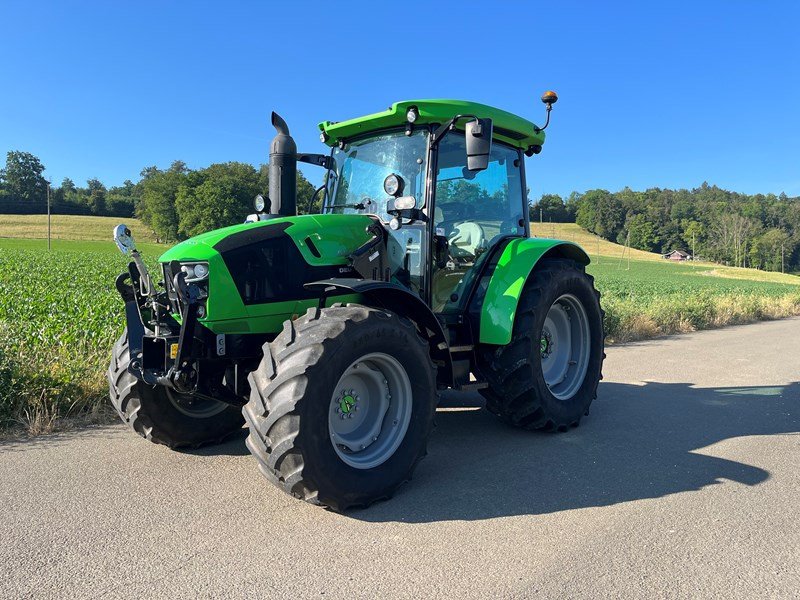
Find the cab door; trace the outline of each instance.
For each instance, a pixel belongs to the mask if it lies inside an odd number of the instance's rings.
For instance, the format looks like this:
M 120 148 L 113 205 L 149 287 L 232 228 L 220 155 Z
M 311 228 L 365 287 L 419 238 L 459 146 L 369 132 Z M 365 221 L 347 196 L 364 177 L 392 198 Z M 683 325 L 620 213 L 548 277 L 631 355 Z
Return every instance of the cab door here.
M 471 274 L 478 270 L 494 245 L 509 234 L 521 236 L 525 234 L 525 220 L 523 212 L 526 206 L 523 190 L 521 170 L 522 156 L 519 150 L 494 141 L 487 169 L 475 172 L 466 168 L 465 136 L 460 132 L 450 132 L 439 145 L 436 167 L 433 218 L 434 246 L 447 247 L 447 256 L 433 262 L 433 274 L 431 287 L 432 309 L 438 313 L 462 312 L 472 284 Z

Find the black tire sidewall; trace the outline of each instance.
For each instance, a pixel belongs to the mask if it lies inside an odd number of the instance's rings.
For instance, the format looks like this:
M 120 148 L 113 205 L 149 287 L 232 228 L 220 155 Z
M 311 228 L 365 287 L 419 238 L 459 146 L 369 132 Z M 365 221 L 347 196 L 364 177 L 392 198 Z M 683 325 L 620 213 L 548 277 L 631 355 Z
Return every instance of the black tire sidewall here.
M 534 320 L 534 341 L 540 339 L 549 309 L 556 300 L 567 293 L 578 299 L 585 309 L 589 325 L 590 341 L 590 351 L 586 374 L 578 391 L 569 399 L 558 399 L 550 392 L 543 374 L 539 344 L 533 344 L 530 358 L 533 369 L 535 390 L 546 413 L 557 423 L 575 423 L 584 415 L 595 396 L 603 359 L 604 337 L 602 315 L 597 295 L 589 278 L 583 271 L 576 268 L 567 269 L 556 269 L 551 272 L 548 284 L 542 288 Z
M 183 413 L 174 406 L 163 387 L 147 385 L 128 372 L 129 358 L 127 330 L 114 346 L 111 371 L 117 373 L 124 371 L 121 380 L 133 383 L 128 397 L 119 399 L 120 406 L 114 406 L 122 419 L 127 422 L 139 434 L 150 438 L 153 442 L 163 444 L 170 447 L 195 446 L 219 441 L 242 427 L 244 422 L 240 407 L 229 406 L 218 413 L 207 417 L 193 417 Z M 134 414 L 130 415 L 130 408 L 138 402 L 139 409 Z M 113 404 L 115 395 L 120 390 L 110 389 Z M 117 356 L 127 360 L 117 361 Z
M 138 415 L 144 425 L 153 428 L 152 434 L 153 438 L 175 441 L 180 445 L 200 444 L 218 440 L 241 428 L 244 421 L 239 406 L 227 406 L 221 412 L 205 417 L 196 417 L 188 415 L 178 410 L 167 395 L 167 390 L 161 387 L 151 387 L 139 381 L 137 389 L 142 407 Z
M 352 324 L 355 330 L 353 335 L 337 337 L 334 351 L 307 373 L 308 385 L 312 387 L 306 393 L 306 399 L 298 405 L 302 425 L 294 445 L 300 448 L 304 457 L 304 477 L 315 484 L 320 491 L 320 500 L 324 502 L 325 491 L 333 491 L 337 499 L 350 496 L 376 498 L 392 493 L 400 478 L 406 477 L 423 454 L 433 425 L 435 409 L 435 379 L 427 348 L 420 340 L 413 327 L 397 327 L 397 320 L 381 318 L 373 312 L 367 320 Z M 405 369 L 410 381 L 413 399 L 410 421 L 405 436 L 396 451 L 383 463 L 370 469 L 357 469 L 346 464 L 336 453 L 330 438 L 328 418 L 328 406 L 341 375 L 358 358 L 374 352 L 386 354 L 396 359 Z

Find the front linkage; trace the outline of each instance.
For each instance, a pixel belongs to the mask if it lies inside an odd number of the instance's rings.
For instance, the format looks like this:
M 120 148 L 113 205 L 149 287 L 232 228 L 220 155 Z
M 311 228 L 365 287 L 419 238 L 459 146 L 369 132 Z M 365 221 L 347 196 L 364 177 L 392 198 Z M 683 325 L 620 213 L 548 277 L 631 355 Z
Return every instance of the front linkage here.
M 244 376 L 239 374 L 239 362 L 259 359 L 256 350 L 248 351 L 251 344 L 226 344 L 225 334 L 216 335 L 197 321 L 203 291 L 195 284 L 186 282 L 186 274 L 176 260 L 165 271 L 164 291 L 156 292 L 148 271 L 131 240 L 128 246 L 117 244 L 133 258 L 128 267 L 128 272 L 120 274 L 116 280 L 116 288 L 125 303 L 128 341 L 131 359 L 127 370 L 139 380 L 151 386 L 164 386 L 179 393 L 210 401 L 219 401 L 241 407 L 247 400 L 247 391 Z M 125 234 L 130 240 L 130 233 L 115 231 L 115 239 L 119 240 Z M 204 377 L 198 376 L 201 369 L 205 370 Z M 167 284 L 170 272 L 175 274 Z

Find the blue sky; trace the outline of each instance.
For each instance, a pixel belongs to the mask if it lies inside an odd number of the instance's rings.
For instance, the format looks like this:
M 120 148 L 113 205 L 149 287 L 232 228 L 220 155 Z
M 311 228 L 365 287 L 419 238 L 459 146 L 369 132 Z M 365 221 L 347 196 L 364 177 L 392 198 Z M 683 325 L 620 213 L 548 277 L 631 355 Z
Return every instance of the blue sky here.
M 559 93 L 543 154 L 527 160 L 530 196 L 596 188 L 694 187 L 705 181 L 742 192 L 800 194 L 800 2 L 630 2 L 337 2 L 226 3 L 132 2 L 7 2 L 0 2 L 0 153 L 15 149 L 36 153 L 47 167 L 46 176 L 57 182 L 67 175 L 82 185 L 91 176 L 113 185 L 137 177 L 145 165 L 167 166 L 177 158 L 194 167 L 232 160 L 254 163 L 267 162 L 271 109 L 285 117 L 302 151 L 321 152 L 316 124 L 321 120 L 340 120 L 384 109 L 396 99 L 454 97 L 495 105 L 541 123 L 544 111 L 538 97 L 548 88 Z M 314 182 L 322 177 L 316 168 L 304 170 Z

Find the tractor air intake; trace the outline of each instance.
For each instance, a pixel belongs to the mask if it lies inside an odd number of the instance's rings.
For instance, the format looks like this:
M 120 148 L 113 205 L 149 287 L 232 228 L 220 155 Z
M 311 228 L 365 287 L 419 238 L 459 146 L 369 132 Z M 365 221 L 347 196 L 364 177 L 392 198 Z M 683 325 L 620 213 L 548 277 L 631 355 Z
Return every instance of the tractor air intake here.
M 273 215 L 288 216 L 296 216 L 296 156 L 297 148 L 286 123 L 277 113 L 272 112 L 271 121 L 277 132 L 271 143 L 270 150 L 269 175 L 269 198 L 271 203 L 268 212 Z

